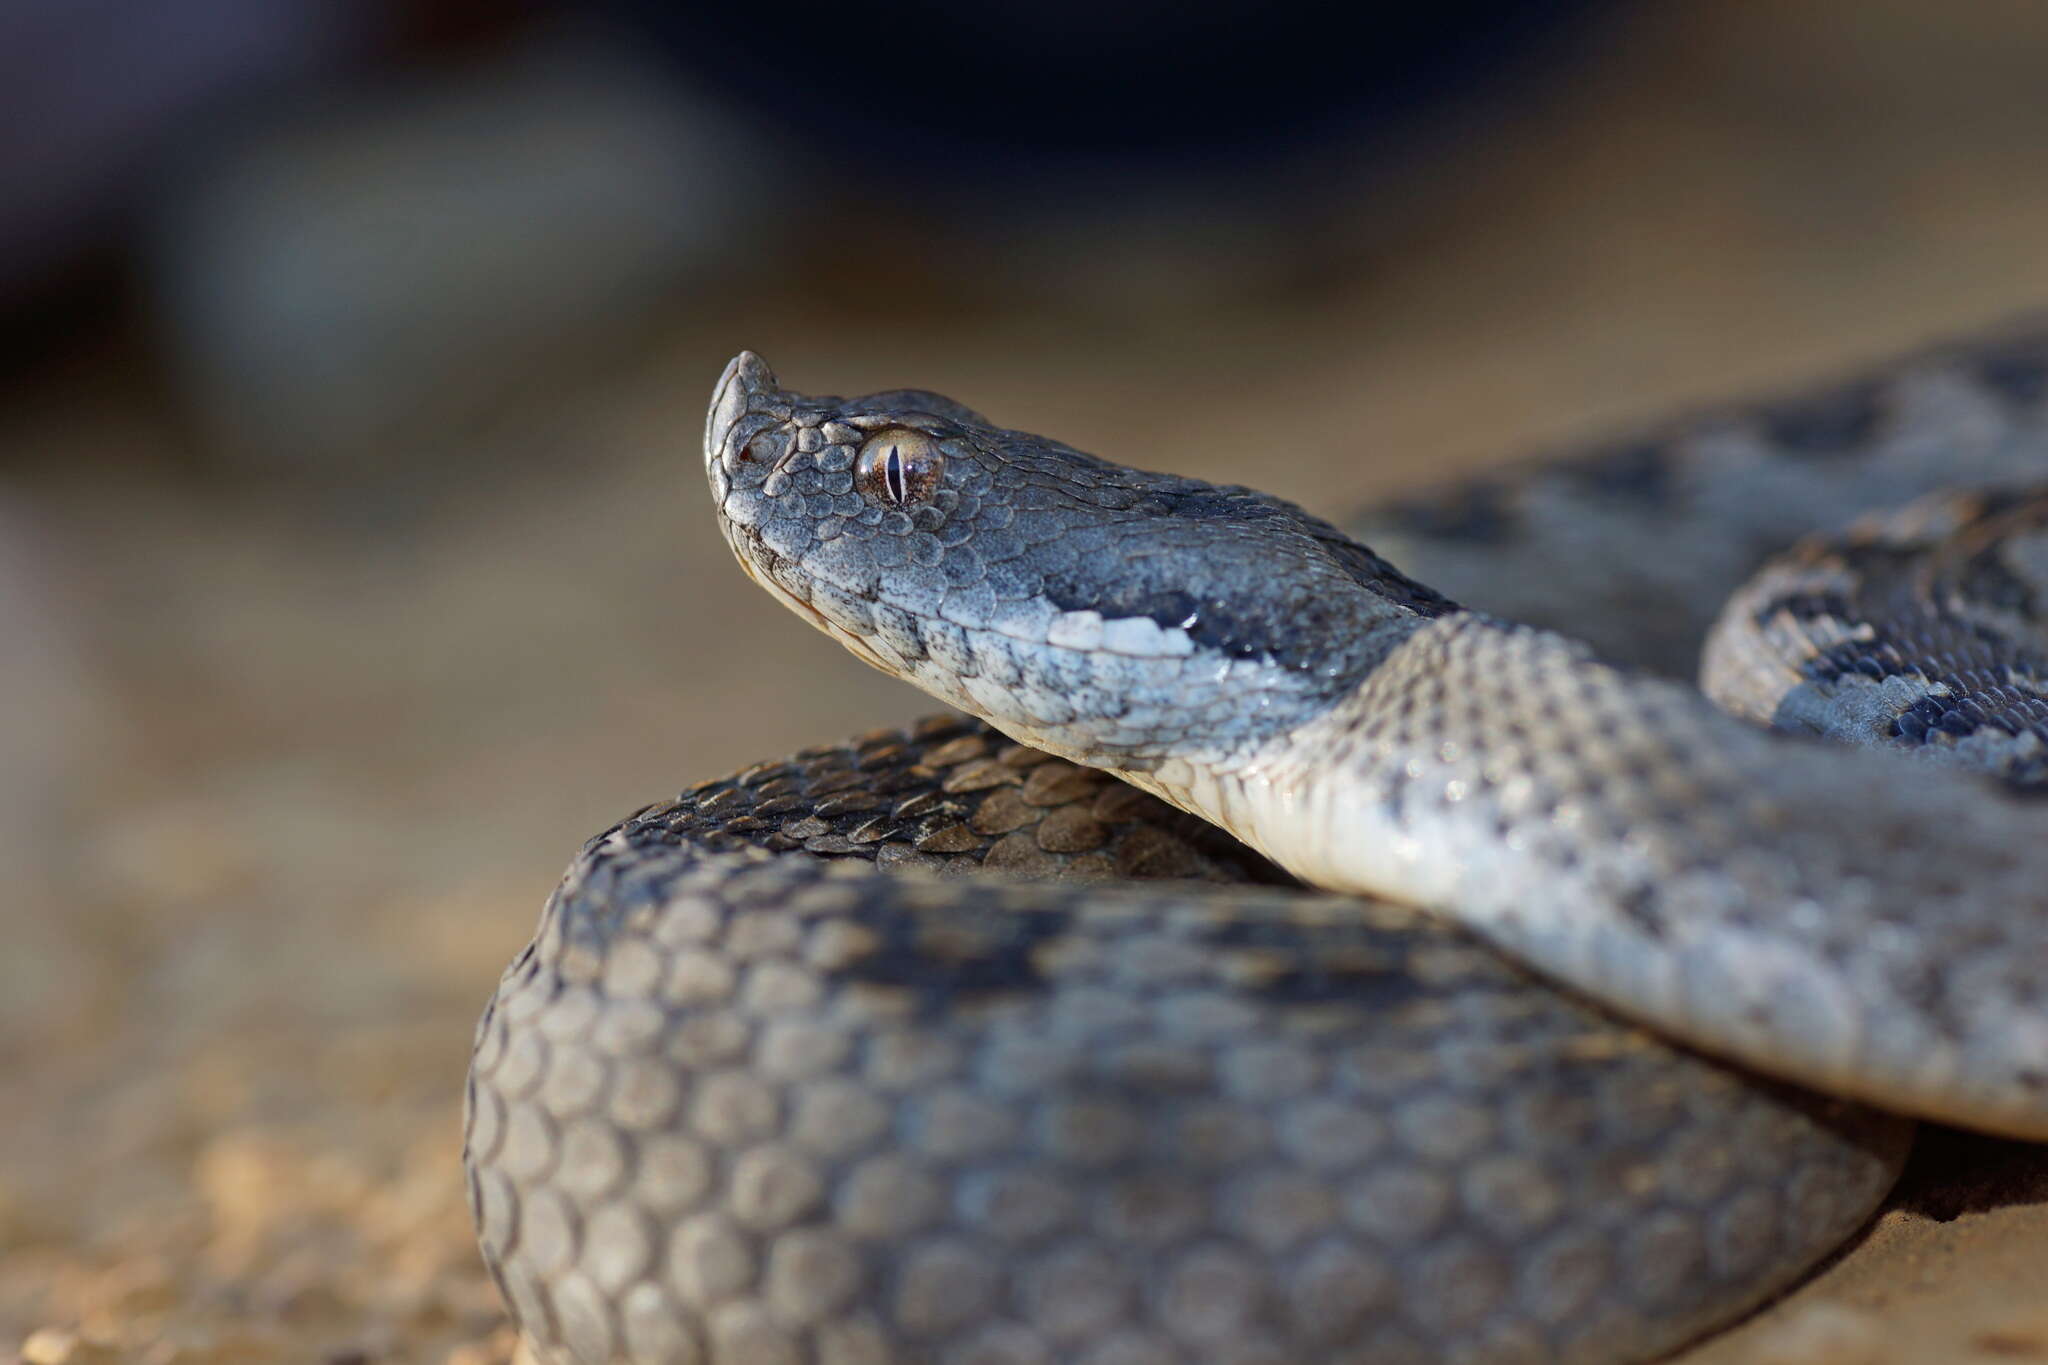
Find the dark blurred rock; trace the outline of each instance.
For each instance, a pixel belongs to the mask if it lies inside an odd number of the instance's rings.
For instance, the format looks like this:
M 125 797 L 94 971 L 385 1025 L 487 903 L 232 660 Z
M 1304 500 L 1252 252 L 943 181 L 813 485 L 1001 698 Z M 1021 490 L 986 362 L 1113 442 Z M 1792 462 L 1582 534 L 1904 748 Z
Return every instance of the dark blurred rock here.
M 138 189 L 186 128 L 251 88 L 311 78 L 344 66 L 361 56 L 374 40 L 374 7 L 323 0 L 50 0 L 10 0 L 0 6 L 0 304 L 17 304 L 90 252 L 113 245 Z
M 1484 86 L 1522 59 L 1572 41 L 1582 23 L 1612 0 L 1439 0 L 1335 9 L 1306 0 L 1216 0 L 1197 6 L 1162 0 L 1039 0 L 1030 4 L 936 4 L 926 0 L 782 0 L 769 28 L 758 10 L 737 5 L 676 5 L 664 0 L 605 0 L 606 6 L 649 34 L 671 60 L 739 106 L 863 164 L 1001 192 L 1026 176 L 1056 194 L 1060 175 L 1236 172 L 1428 113 L 1445 96 Z
M 516 55 L 472 76 L 301 115 L 256 137 L 215 149 L 162 208 L 152 261 L 178 375 L 209 439 L 241 461 L 269 468 L 345 464 L 402 451 L 486 413 L 549 373 L 598 367 L 655 314 L 718 278 L 752 269 L 773 234 L 776 191 L 755 138 L 691 101 L 625 52 L 592 41 Z
M 848 211 L 832 225 L 841 255 L 886 262 L 897 242 L 915 242 L 916 269 L 872 272 L 892 286 L 907 275 L 938 301 L 1017 313 L 1047 307 L 1115 328 L 1137 318 L 1179 319 L 1284 293 L 1314 296 L 1363 254 L 1411 233 L 1454 192 L 1459 169 L 1527 113 L 1537 91 L 1570 81 L 1594 49 L 1613 0 L 1444 0 L 1337 11 L 1303 0 L 1225 0 L 1193 6 L 1158 0 L 1043 0 L 1025 5 L 932 4 L 927 0 L 782 0 L 770 28 L 748 7 L 603 0 L 693 84 L 759 126 L 779 130 Z

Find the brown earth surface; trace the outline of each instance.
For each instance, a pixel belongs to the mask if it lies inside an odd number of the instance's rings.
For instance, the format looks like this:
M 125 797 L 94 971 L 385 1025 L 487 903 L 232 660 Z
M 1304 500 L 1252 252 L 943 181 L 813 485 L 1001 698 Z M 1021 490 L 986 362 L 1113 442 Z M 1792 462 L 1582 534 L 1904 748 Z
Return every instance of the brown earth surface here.
M 738 345 L 759 348 L 797 385 L 850 391 L 911 382 L 955 393 L 992 414 L 1132 461 L 1255 482 L 1336 515 L 1376 493 L 1710 397 L 1787 384 L 2048 302 L 2047 15 L 1990 5 L 1974 25 L 1907 3 L 1802 2 L 1646 12 L 1589 76 L 1514 119 L 1482 164 L 1317 298 L 1120 317 L 904 315 L 795 290 L 707 310 L 602 383 L 525 404 L 493 429 L 415 452 L 420 485 L 259 491 L 190 470 L 175 423 L 120 364 L 88 364 L 14 397 L 0 416 L 0 447 L 22 458 L 0 495 L 0 862 L 10 877 L 0 916 L 0 1347 L 39 1365 L 73 1362 L 501 1362 L 516 1348 L 470 1238 L 459 1170 L 459 1096 L 473 1018 L 580 839 L 642 803 L 751 760 L 922 713 L 925 702 L 857 664 L 744 583 L 712 531 L 694 451 L 710 380 Z M 1897 1197 L 1848 1252 L 1782 1302 L 1684 1358 L 1714 1365 L 1895 1365 L 2048 1359 L 2048 1161 L 2039 1149 L 1939 1132 L 1925 1141 Z

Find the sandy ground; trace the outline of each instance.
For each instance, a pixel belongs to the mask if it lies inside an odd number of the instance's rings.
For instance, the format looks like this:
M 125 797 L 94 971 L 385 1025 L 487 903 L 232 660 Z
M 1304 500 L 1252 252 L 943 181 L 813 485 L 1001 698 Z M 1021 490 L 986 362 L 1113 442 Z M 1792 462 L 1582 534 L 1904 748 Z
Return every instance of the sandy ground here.
M 1692 402 L 1801 378 L 2048 303 L 2047 22 L 2016 5 L 1974 29 L 1910 4 L 1803 3 L 1646 15 L 1589 74 L 1510 119 L 1489 153 L 1314 298 L 1145 314 L 903 315 L 798 289 L 707 309 L 608 378 L 416 454 L 417 481 L 267 492 L 196 471 L 178 452 L 178 427 L 119 366 L 85 365 L 0 410 L 0 447 L 23 458 L 0 494 L 0 858 L 11 888 L 0 909 L 0 1345 L 34 1362 L 502 1361 L 515 1347 L 471 1243 L 458 1168 L 460 1083 L 474 1017 L 562 864 L 587 833 L 699 776 L 927 710 L 745 586 L 712 531 L 693 450 L 710 379 L 739 344 L 762 350 L 797 385 L 851 391 L 912 382 L 952 392 L 997 417 L 1135 461 L 1257 482 L 1335 515 L 1379 492 Z M 2048 1159 L 2023 1146 L 1938 1134 L 1858 1245 L 1792 1296 L 1687 1360 L 1819 1365 L 2048 1359 Z

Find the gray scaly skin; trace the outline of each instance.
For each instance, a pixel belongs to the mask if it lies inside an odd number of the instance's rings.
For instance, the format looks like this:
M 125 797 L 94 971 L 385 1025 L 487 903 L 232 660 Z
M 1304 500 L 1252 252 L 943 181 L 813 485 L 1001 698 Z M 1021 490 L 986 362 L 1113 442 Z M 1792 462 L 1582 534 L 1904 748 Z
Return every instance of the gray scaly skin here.
M 1073 769 L 1020 747 L 951 767 L 978 736 L 931 733 L 752 772 L 635 817 L 585 849 L 480 1027 L 467 1156 L 485 1253 L 535 1343 L 564 1359 L 835 1361 L 1633 1360 L 1668 1348 L 1779 1288 L 1863 1218 L 1896 1169 L 1903 1125 L 1715 1066 L 1543 986 L 1436 922 L 1374 900 L 1183 886 L 1154 892 L 902 882 L 976 862 L 1073 881 L 1146 869 L 1130 849 L 1186 846 L 1163 812 L 1079 805 Z M 1559 638 L 1463 611 L 1326 525 L 1263 495 L 1113 467 L 915 391 L 844 402 L 786 393 L 747 355 L 721 381 L 707 429 L 707 463 L 727 536 L 751 576 L 869 660 L 1045 749 L 1114 771 L 1230 828 L 1315 882 L 1438 904 L 1633 1014 L 1811 1083 L 2008 1132 L 2042 1133 L 2044 931 L 2034 813 L 1973 783 L 1769 738 L 1716 715 L 1689 690 L 1613 671 Z M 1414 523 L 1420 557 L 1565 523 L 1623 526 L 1633 500 L 1670 522 L 1724 514 L 1715 463 L 1785 408 L 1689 426 L 1663 442 L 1501 486 L 1477 516 Z M 2039 457 L 2040 435 L 1969 386 L 2024 392 L 2018 370 L 1963 351 L 1854 388 L 1850 407 L 1984 416 L 1959 442 L 2000 475 Z M 1884 490 L 1923 491 L 1937 463 L 1851 420 Z M 1158 869 L 1268 878 L 1258 864 L 1188 852 Z M 1849 462 L 1827 424 L 1809 420 L 1792 458 Z M 1685 554 L 1706 580 L 1753 554 L 1700 541 Z
M 707 426 L 706 466 L 726 537 L 749 574 L 862 657 L 1029 744 L 1117 774 L 1234 833 L 1310 884 L 1435 907 L 1570 985 L 1706 1049 L 1836 1093 L 2015 1136 L 2048 1137 L 2048 857 L 2039 852 L 2043 813 L 1956 773 L 1905 773 L 1888 756 L 1817 748 L 1759 731 L 1718 712 L 1693 689 L 1616 670 L 1565 637 L 1462 610 L 1300 509 L 1257 493 L 1117 467 L 1040 437 L 990 426 L 939 397 L 809 398 L 782 390 L 758 358 L 742 354 L 723 375 Z M 897 506 L 888 488 L 854 485 L 879 441 L 923 452 L 931 486 Z

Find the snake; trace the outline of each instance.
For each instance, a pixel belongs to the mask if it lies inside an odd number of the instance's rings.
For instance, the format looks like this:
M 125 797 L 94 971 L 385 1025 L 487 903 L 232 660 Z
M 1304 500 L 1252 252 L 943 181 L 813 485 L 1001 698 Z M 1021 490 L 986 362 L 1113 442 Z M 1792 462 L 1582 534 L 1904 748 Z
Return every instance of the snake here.
M 1385 503 L 1343 530 L 1268 494 L 1110 463 L 919 389 L 844 398 L 791 391 L 751 352 L 726 366 L 707 414 L 703 463 L 720 531 L 747 577 L 862 659 L 947 704 L 947 714 L 760 764 L 640 810 L 582 847 L 479 1021 L 466 1098 L 465 1172 L 484 1259 L 538 1358 L 581 1365 L 1212 1365 L 1623 1362 L 1653 1358 L 1744 1316 L 1853 1237 L 1892 1186 L 1918 1119 L 2048 1140 L 2048 637 L 2048 333 L 2021 328 L 1921 351 L 1832 386 L 1727 405 Z M 1284 413 L 1246 464 L 1291 458 Z

